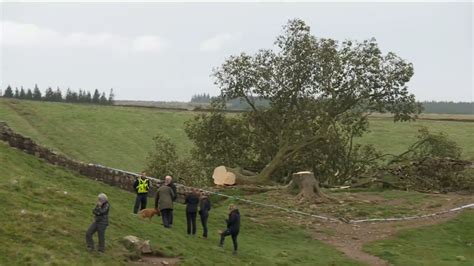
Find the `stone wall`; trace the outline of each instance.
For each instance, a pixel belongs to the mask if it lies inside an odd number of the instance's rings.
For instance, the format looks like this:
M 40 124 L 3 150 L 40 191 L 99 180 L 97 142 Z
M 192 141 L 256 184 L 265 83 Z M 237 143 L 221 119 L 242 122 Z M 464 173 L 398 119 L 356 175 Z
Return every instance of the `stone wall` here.
M 42 159 L 51 164 L 60 166 L 77 172 L 82 175 L 101 182 L 130 191 L 134 191 L 133 184 L 136 178 L 137 174 L 117 169 L 110 168 L 103 166 L 94 164 L 90 164 L 71 159 L 48 148 L 35 143 L 32 139 L 15 132 L 4 122 L 0 121 L 0 140 L 7 142 L 10 146 L 18 149 Z M 178 200 L 183 202 L 185 194 L 191 189 L 180 184 L 176 184 L 178 195 Z M 149 195 L 154 196 L 156 189 L 164 181 L 150 177 L 146 177 L 152 182 L 152 188 Z

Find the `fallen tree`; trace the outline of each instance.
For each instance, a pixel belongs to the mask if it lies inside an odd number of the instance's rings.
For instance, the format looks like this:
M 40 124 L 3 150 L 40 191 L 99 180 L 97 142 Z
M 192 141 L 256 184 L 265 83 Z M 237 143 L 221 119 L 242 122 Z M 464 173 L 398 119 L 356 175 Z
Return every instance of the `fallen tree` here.
M 262 50 L 254 55 L 242 54 L 228 58 L 214 73 L 216 84 L 221 88 L 221 96 L 216 99 L 210 112 L 201 114 L 186 124 L 186 133 L 196 146 L 192 150 L 193 157 L 207 166 L 225 165 L 227 172 L 233 173 L 237 184 L 265 184 L 281 180 L 282 172 L 289 173 L 311 168 L 315 173 L 321 165 L 335 164 L 328 172 L 339 174 L 331 182 L 344 182 L 350 178 L 352 173 L 366 167 L 361 162 L 370 160 L 369 156 L 361 155 L 372 151 L 353 144 L 352 139 L 367 131 L 367 115 L 373 111 L 394 113 L 394 121 L 405 121 L 414 118 L 420 109 L 413 96 L 407 91 L 406 84 L 414 73 L 412 65 L 391 52 L 383 56 L 374 39 L 359 42 L 347 41 L 340 43 L 330 39 L 319 39 L 311 35 L 309 27 L 301 20 L 290 20 L 284 28 L 284 33 L 277 37 L 275 50 Z M 249 106 L 248 112 L 226 116 L 224 112 L 227 101 L 239 99 Z M 241 169 L 250 169 L 256 174 L 250 175 Z M 259 101 L 268 103 L 263 107 L 258 105 Z

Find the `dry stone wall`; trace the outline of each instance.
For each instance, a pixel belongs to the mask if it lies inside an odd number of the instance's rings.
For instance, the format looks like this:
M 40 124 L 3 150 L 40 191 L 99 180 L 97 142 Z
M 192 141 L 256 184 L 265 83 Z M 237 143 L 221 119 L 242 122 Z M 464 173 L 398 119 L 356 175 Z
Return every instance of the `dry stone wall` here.
M 10 146 L 18 149 L 42 159 L 51 164 L 63 167 L 75 171 L 82 175 L 128 191 L 134 191 L 133 184 L 137 176 L 137 174 L 117 169 L 110 168 L 95 164 L 91 164 L 72 159 L 62 154 L 56 152 L 46 147 L 40 145 L 31 139 L 13 131 L 5 122 L 0 121 L 0 140 L 7 142 Z M 180 184 L 176 184 L 178 197 L 179 201 L 183 202 L 185 194 L 191 189 Z M 149 195 L 154 196 L 157 187 L 163 183 L 162 180 L 150 177 L 146 177 L 152 182 L 152 188 Z

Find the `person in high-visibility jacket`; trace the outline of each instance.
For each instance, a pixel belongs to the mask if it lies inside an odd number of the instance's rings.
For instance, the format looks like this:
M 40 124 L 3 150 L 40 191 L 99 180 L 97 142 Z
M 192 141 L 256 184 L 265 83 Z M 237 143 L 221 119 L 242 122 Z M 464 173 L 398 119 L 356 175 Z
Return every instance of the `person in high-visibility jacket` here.
M 133 211 L 136 215 L 139 209 L 141 210 L 146 208 L 148 192 L 151 185 L 150 184 L 150 180 L 146 178 L 146 173 L 142 172 L 140 176 L 139 175 L 133 185 L 135 189 L 137 194 L 135 203 Z

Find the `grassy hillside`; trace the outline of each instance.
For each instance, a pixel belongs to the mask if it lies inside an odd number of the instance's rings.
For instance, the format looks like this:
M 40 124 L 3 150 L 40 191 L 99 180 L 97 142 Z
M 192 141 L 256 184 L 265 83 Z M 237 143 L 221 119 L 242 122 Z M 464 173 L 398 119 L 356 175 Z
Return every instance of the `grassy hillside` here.
M 0 120 L 4 120 L 14 129 L 23 134 L 28 135 L 42 144 L 80 160 L 98 163 L 113 167 L 135 171 L 142 170 L 145 166 L 148 153 L 152 148 L 152 138 L 159 132 L 172 138 L 177 145 L 179 152 L 186 152 L 191 144 L 184 132 L 182 124 L 196 113 L 188 112 L 165 111 L 147 108 L 119 107 L 37 102 L 0 99 Z M 421 120 L 407 123 L 394 123 L 388 118 L 373 118 L 370 125 L 371 131 L 358 141 L 373 144 L 384 152 L 399 153 L 414 141 L 418 128 L 425 126 L 434 131 L 442 131 L 446 133 L 463 147 L 465 158 L 474 160 L 474 123 L 470 122 L 438 121 Z
M 0 120 L 6 121 L 14 129 L 23 134 L 31 137 L 40 143 L 72 157 L 87 162 L 92 162 L 128 170 L 139 171 L 145 167 L 145 161 L 153 143 L 152 138 L 159 132 L 175 140 L 179 151 L 183 152 L 189 148 L 189 142 L 183 130 L 183 123 L 191 117 L 191 113 L 181 112 L 156 111 L 151 109 L 56 103 L 49 103 L 29 101 L 11 101 L 0 99 Z
M 218 238 L 216 231 L 222 227 L 226 214 L 225 206 L 214 206 L 210 220 L 210 240 L 186 237 L 183 205 L 177 205 L 175 227 L 171 230 L 164 230 L 158 218 L 150 223 L 137 219 L 131 212 L 135 195 L 91 180 L 60 168 L 48 165 L 33 157 L 8 147 L 0 141 L 0 198 L 3 214 L 0 219 L 0 265 L 50 264 L 113 265 L 125 263 L 127 252 L 118 242 L 121 237 L 130 234 L 151 240 L 152 245 L 164 250 L 166 254 L 183 256 L 184 265 L 210 265 L 219 264 L 242 265 L 358 265 L 332 248 L 312 239 L 310 231 L 278 217 L 282 213 L 269 213 L 264 223 L 254 223 L 251 217 L 263 215 L 261 211 L 242 206 L 243 226 L 240 238 L 240 254 L 236 257 L 230 256 L 231 246 L 228 238 L 224 251 L 217 247 Z M 174 112 L 142 108 L 117 107 L 19 101 L 0 99 L 0 121 L 6 121 L 14 130 L 31 137 L 40 143 L 77 159 L 134 171 L 143 169 L 148 152 L 152 149 L 152 137 L 160 132 L 174 139 L 180 152 L 186 152 L 191 144 L 184 134 L 183 122 L 193 117 L 193 112 Z M 468 211 L 454 221 L 420 230 L 412 230 L 401 233 L 397 237 L 368 245 L 366 250 L 397 265 L 423 264 L 428 265 L 473 265 L 473 236 L 470 228 L 474 227 L 474 211 Z M 473 141 L 474 123 L 464 122 L 419 121 L 395 124 L 386 118 L 372 118 L 371 131 L 359 141 L 373 144 L 386 152 L 398 153 L 414 140 L 417 129 L 425 125 L 434 131 L 443 131 L 463 146 L 465 158 L 474 160 L 474 148 Z M 107 255 L 102 257 L 86 252 L 84 234 L 92 219 L 91 210 L 99 192 L 108 193 L 112 205 L 111 224 L 107 232 Z M 342 211 L 374 216 L 373 208 L 380 207 L 369 202 L 370 212 L 361 206 L 341 206 Z M 264 194 L 253 196 L 260 201 Z M 423 196 L 416 194 L 413 199 Z M 387 197 L 392 194 L 384 192 Z
M 333 249 L 311 238 L 308 234 L 301 229 L 284 224 L 275 219 L 270 227 L 252 223 L 246 215 L 245 206 L 241 206 L 242 226 L 239 255 L 235 257 L 231 255 L 231 243 L 228 238 L 224 249 L 217 247 L 218 239 L 217 230 L 222 229 L 223 221 L 226 217 L 226 206 L 213 206 L 209 222 L 210 235 L 208 240 L 186 236 L 183 205 L 177 204 L 174 229 L 170 230 L 162 228 L 159 218 L 151 222 L 140 220 L 131 213 L 134 195 L 47 164 L 31 156 L 10 148 L 0 141 L 0 201 L 2 205 L 2 214 L 0 218 L 0 265 L 43 265 L 113 265 L 124 264 L 127 253 L 118 241 L 124 236 L 131 234 L 151 240 L 152 246 L 160 248 L 168 255 L 179 255 L 183 257 L 183 265 L 286 265 L 290 264 L 307 265 L 360 265 L 347 259 Z M 102 256 L 87 253 L 85 245 L 85 232 L 92 219 L 91 209 L 96 201 L 96 195 L 101 192 L 106 192 L 111 203 L 110 225 L 106 233 L 106 254 Z

